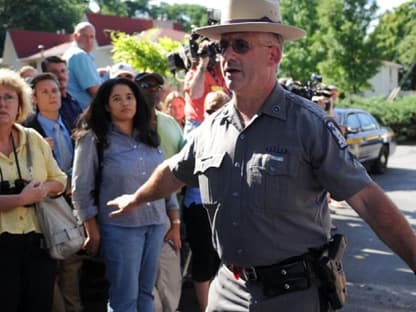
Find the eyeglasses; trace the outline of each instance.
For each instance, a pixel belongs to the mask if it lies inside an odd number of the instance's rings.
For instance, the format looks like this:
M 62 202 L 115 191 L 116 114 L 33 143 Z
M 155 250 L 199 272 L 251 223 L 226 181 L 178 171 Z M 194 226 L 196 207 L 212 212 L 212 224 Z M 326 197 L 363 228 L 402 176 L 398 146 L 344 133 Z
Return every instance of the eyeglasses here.
M 3 95 L 5 96 L 0 96 L 0 100 L 6 103 L 11 103 L 18 100 L 18 96 L 7 94 Z
M 238 54 L 244 54 L 246 53 L 253 47 L 247 40 L 239 38 L 240 39 L 228 40 L 220 40 L 220 41 L 217 46 L 218 50 L 221 55 L 224 55 L 230 45 L 234 52 Z M 275 45 L 261 45 L 259 46 L 271 48 Z
M 156 90 L 161 90 L 162 88 L 163 87 L 159 84 L 152 84 L 148 82 L 144 81 L 140 82 L 138 82 L 138 86 L 143 89 Z

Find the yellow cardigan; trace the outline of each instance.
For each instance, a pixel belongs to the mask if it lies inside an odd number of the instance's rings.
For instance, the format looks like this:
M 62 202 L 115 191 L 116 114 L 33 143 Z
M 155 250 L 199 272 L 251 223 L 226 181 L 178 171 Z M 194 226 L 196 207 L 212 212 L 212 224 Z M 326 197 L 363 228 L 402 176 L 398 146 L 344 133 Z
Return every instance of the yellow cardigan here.
M 32 169 L 33 180 L 41 182 L 54 180 L 66 185 L 66 174 L 60 170 L 53 156 L 51 148 L 45 140 L 35 130 L 26 128 L 26 132 L 21 125 L 15 124 L 14 127 L 19 131 L 19 144 L 16 149 L 23 180 L 31 180 L 27 165 L 26 142 L 26 133 L 29 135 L 29 139 L 33 171 Z M 0 212 L 0 233 L 6 232 L 14 234 L 19 234 L 28 233 L 33 231 L 41 233 L 34 208 L 19 207 L 6 212 Z M 3 179 L 9 181 L 12 185 L 16 179 L 19 178 L 14 154 L 13 152 L 9 155 L 5 155 L 0 152 L 0 165 L 3 175 Z

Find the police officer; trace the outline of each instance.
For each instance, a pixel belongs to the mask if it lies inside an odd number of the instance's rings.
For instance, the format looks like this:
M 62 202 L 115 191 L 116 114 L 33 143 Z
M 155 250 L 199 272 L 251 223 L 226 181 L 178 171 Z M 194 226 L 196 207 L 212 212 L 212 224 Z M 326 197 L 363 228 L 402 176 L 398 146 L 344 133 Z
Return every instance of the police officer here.
M 399 210 L 367 174 L 356 158 L 349 153 L 346 142 L 331 118 L 315 104 L 283 89 L 276 81 L 276 72 L 282 57 L 283 42 L 300 38 L 305 34 L 302 30 L 281 23 L 278 4 L 272 1 L 228 0 L 222 14 L 221 24 L 196 29 L 201 35 L 220 40 L 221 65 L 227 85 L 234 92 L 231 102 L 203 122 L 180 153 L 167 160 L 157 168 L 146 184 L 133 194 L 124 195 L 109 202 L 110 207 L 117 208 L 110 213 L 114 217 L 138 209 L 145 203 L 170 193 L 184 184 L 199 185 L 203 202 L 210 216 L 214 244 L 223 263 L 210 288 L 207 311 L 309 311 L 329 311 L 327 300 L 319 289 L 322 284 L 318 273 L 313 270 L 310 248 L 322 246 L 330 239 L 330 217 L 326 195 L 328 190 L 336 200 L 346 200 L 388 246 L 400 256 L 412 269 L 416 271 L 416 238 L 411 227 Z

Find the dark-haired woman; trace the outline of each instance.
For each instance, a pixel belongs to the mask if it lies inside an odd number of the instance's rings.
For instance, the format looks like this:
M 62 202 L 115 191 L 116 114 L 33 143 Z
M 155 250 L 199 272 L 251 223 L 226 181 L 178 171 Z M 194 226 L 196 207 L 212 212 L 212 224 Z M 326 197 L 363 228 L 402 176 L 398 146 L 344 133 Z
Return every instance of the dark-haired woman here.
M 134 82 L 124 78 L 108 80 L 102 84 L 92 102 L 79 121 L 80 129 L 75 133 L 76 143 L 73 176 L 73 202 L 86 226 L 87 238 L 84 247 L 88 252 L 95 254 L 99 247 L 106 266 L 107 275 L 110 285 L 108 311 L 139 312 L 153 312 L 152 290 L 155 282 L 158 260 L 165 232 L 167 217 L 166 209 L 179 209 L 175 195 L 149 203 L 127 216 L 119 218 L 109 218 L 110 209 L 105 205 L 108 200 L 126 193 L 131 193 L 146 181 L 156 166 L 165 159 L 159 144 L 159 138 L 156 132 L 153 111 L 147 103 Z M 174 226 L 166 234 L 176 245 L 180 245 L 179 228 Z

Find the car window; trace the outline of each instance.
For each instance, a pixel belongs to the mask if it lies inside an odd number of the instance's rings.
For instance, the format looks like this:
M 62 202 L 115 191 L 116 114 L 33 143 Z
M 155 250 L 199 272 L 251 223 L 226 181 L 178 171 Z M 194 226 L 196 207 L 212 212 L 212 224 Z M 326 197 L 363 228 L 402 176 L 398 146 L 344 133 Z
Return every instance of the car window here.
M 380 128 L 380 125 L 376 118 L 372 115 L 370 114 L 368 114 L 369 119 L 370 118 L 377 129 Z
M 347 127 L 351 129 L 358 130 L 360 129 L 360 122 L 357 116 L 357 114 L 353 113 L 352 114 L 348 114 L 347 121 Z
M 361 124 L 361 127 L 363 131 L 368 131 L 372 130 L 377 129 L 377 124 L 376 124 L 374 119 L 369 115 L 365 113 L 360 113 L 359 112 L 358 117 Z
M 344 120 L 343 119 L 343 114 L 341 112 L 335 111 L 336 115 L 336 120 L 339 124 L 343 124 Z

